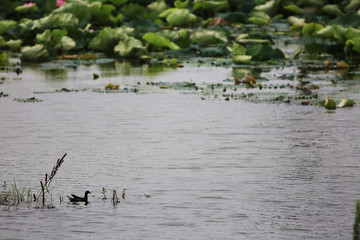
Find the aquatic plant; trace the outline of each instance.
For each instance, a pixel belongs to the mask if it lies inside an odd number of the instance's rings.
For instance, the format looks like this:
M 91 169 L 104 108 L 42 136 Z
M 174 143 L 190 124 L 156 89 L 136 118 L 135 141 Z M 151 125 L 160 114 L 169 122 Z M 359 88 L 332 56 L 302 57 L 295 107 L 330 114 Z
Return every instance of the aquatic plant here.
M 7 189 L 7 185 L 4 181 L 3 189 L 0 193 L 0 204 L 3 205 L 9 205 L 9 206 L 13 205 L 17 205 L 21 202 L 31 202 L 32 200 L 32 190 L 30 187 L 26 187 L 20 188 L 18 187 L 15 180 L 11 186 L 11 189 Z
M 102 197 L 103 200 L 107 199 L 106 195 L 106 191 L 107 192 L 105 188 L 103 186 L 102 191 L 103 199 Z
M 51 198 L 51 202 L 53 202 L 52 194 L 49 189 L 51 183 L 57 172 L 61 166 L 64 161 L 64 157 L 65 158 L 67 154 L 65 153 L 62 157 L 57 160 L 56 164 L 53 168 L 49 176 L 48 175 L 46 172 L 44 182 L 42 181 L 40 181 L 41 190 L 40 191 L 37 196 L 38 197 L 34 197 L 36 201 L 38 201 L 40 200 L 40 196 L 42 196 L 42 207 L 45 207 L 46 197 L 46 193 L 50 194 Z M 49 206 L 51 206 L 50 204 Z
M 117 194 L 116 190 L 113 190 L 112 202 L 114 206 L 115 205 L 117 204 L 121 202 L 120 201 L 117 195 Z
M 360 227 L 359 229 L 360 225 L 360 202 L 358 199 L 356 202 L 356 210 L 354 223 L 353 228 L 353 240 L 359 240 L 360 238 Z

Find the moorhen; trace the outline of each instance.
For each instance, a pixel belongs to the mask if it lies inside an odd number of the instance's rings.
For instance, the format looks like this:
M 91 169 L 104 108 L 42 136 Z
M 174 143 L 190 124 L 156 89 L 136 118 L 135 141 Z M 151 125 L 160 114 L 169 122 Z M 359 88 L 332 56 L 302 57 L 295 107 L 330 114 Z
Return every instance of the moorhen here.
M 80 197 L 76 195 L 72 194 L 70 195 L 72 196 L 68 196 L 67 194 L 68 199 L 69 197 L 70 202 L 83 202 L 88 203 L 88 194 L 92 194 L 91 193 L 90 191 L 86 191 L 84 195 L 84 197 Z

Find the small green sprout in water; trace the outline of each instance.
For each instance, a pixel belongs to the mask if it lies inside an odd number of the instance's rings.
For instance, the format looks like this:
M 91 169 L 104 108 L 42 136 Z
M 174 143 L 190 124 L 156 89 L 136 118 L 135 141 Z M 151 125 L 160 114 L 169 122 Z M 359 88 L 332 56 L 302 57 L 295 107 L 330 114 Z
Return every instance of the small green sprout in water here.
M 103 200 L 107 199 L 106 195 L 106 191 L 107 192 L 105 188 L 103 186 L 102 190 L 103 198 L 102 197 Z
M 125 199 L 126 194 L 125 193 L 126 189 L 124 187 L 122 194 L 122 198 Z

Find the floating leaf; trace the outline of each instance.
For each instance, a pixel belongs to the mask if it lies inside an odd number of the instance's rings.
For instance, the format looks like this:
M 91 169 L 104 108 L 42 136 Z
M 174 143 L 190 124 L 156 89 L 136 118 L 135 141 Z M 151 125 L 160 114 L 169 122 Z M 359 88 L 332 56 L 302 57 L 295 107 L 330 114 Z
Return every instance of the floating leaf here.
M 37 62 L 45 61 L 49 59 L 49 54 L 45 47 L 44 46 L 40 44 L 36 44 L 36 45 L 30 47 L 28 46 L 22 48 L 21 51 L 21 59 L 22 61 Z

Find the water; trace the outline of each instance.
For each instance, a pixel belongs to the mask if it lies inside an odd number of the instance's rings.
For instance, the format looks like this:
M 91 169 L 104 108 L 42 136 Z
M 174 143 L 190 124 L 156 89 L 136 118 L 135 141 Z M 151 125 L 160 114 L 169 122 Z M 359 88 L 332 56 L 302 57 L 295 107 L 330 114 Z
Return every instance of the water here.
M 0 211 L 0 225 L 1 239 L 120 239 L 347 239 L 351 238 L 356 201 L 359 197 L 360 145 L 358 139 L 360 132 L 360 111 L 358 107 L 339 109 L 333 114 L 321 107 L 279 104 L 256 104 L 242 101 L 202 100 L 200 95 L 171 90 L 150 90 L 138 93 L 103 94 L 89 90 L 81 92 L 33 94 L 37 91 L 52 91 L 63 88 L 101 88 L 110 82 L 123 86 L 154 81 L 169 81 L 220 82 L 232 73 L 230 68 L 192 67 L 155 73 L 146 67 L 131 67 L 119 64 L 116 68 L 100 65 L 80 66 L 76 69 L 46 70 L 28 67 L 24 71 L 19 81 L 13 72 L 2 73 L 7 79 L 0 88 L 11 97 L 0 99 L 0 180 L 10 183 L 15 179 L 20 186 L 38 186 L 44 174 L 50 172 L 57 159 L 65 153 L 69 154 L 52 182 L 55 209 L 35 209 L 32 205 L 24 204 L 6 211 Z M 93 191 L 88 205 L 60 202 L 58 197 L 73 193 L 82 195 L 85 190 Z M 120 194 L 126 188 L 126 199 L 114 207 L 110 200 L 113 188 Z M 19 103 L 11 99 L 34 96 L 45 101 L 38 103 Z M 100 73 L 100 79 L 92 81 L 92 72 Z M 102 200 L 102 187 L 107 189 L 107 200 Z

